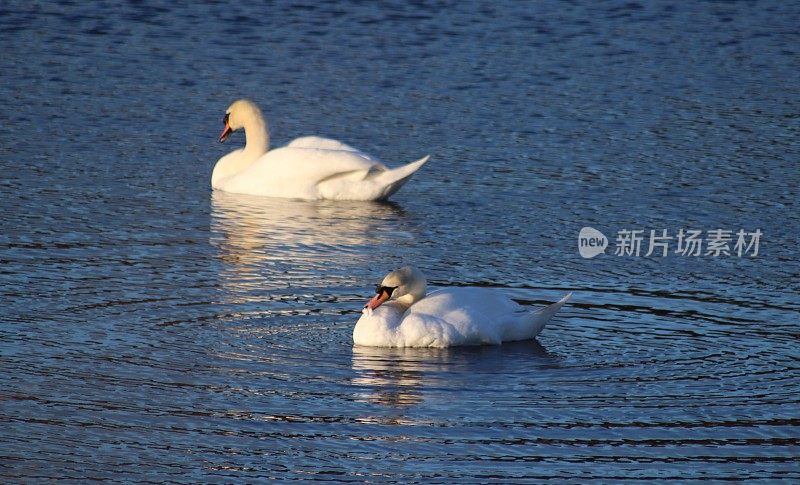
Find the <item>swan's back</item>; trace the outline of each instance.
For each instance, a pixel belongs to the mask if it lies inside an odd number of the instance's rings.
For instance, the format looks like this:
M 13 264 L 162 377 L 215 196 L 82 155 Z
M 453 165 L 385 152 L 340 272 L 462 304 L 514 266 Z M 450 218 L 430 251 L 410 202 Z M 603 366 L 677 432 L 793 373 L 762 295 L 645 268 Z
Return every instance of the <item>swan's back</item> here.
M 304 136 L 293 140 L 285 147 L 294 148 L 311 148 L 331 150 L 339 150 L 355 152 L 369 159 L 375 160 L 372 157 L 353 147 L 337 140 L 329 138 L 314 136 Z
M 452 288 L 437 290 L 410 307 L 402 322 L 401 329 L 412 337 L 408 340 L 423 346 L 445 347 L 455 345 L 473 345 L 498 344 L 503 341 L 503 327 L 508 320 L 518 316 L 521 307 L 497 290 L 484 288 L 468 288 Z M 428 341 L 421 341 L 422 335 L 428 335 Z
M 476 318 L 484 316 L 494 318 L 519 310 L 520 306 L 511 300 L 500 291 L 492 288 L 458 287 L 437 290 L 432 292 L 412 306 L 408 311 L 412 313 L 442 315 L 452 315 L 457 319 L 459 314 L 470 315 Z

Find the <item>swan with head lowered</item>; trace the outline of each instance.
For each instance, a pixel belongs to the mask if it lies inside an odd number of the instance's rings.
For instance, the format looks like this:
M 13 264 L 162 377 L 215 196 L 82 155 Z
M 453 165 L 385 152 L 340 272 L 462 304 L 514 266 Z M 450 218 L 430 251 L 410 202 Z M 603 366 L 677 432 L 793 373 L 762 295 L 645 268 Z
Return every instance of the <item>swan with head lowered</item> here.
M 377 287 L 375 296 L 366 304 L 364 310 L 353 331 L 354 344 L 360 346 L 387 347 L 443 347 L 494 344 L 535 338 L 551 318 L 570 298 L 571 292 L 557 302 L 535 311 L 530 311 L 505 296 L 498 289 L 461 287 L 440 289 L 427 295 L 426 280 L 419 270 L 411 266 L 405 266 L 388 274 Z
M 225 142 L 233 132 L 244 129 L 246 141 L 245 147 L 234 151 L 220 158 L 213 170 L 211 183 L 213 188 L 228 192 L 255 195 L 313 200 L 322 199 L 345 200 L 385 200 L 395 192 L 428 160 L 429 156 L 395 169 L 390 169 L 372 157 L 339 141 L 313 136 L 297 138 L 286 146 L 269 150 L 269 135 L 268 126 L 259 108 L 252 101 L 241 99 L 230 105 L 224 117 L 224 129 L 218 140 Z

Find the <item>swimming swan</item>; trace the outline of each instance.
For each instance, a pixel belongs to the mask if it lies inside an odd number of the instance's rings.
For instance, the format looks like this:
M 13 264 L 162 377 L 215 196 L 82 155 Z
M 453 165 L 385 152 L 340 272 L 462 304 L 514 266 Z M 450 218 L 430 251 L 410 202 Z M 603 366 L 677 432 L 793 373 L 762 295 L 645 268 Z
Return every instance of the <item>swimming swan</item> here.
M 358 346 L 389 347 L 440 347 L 494 344 L 511 341 L 531 339 L 538 335 L 553 315 L 565 304 L 572 294 L 568 294 L 556 303 L 535 311 L 530 311 L 511 300 L 495 289 L 462 287 L 437 290 L 426 296 L 426 280 L 419 270 L 411 266 L 405 266 L 388 274 L 377 287 L 376 294 L 366 305 L 353 331 L 353 343 Z
M 395 169 L 390 169 L 372 157 L 339 141 L 313 136 L 302 137 L 294 140 L 286 146 L 268 151 L 269 139 L 268 126 L 259 108 L 252 101 L 241 99 L 230 105 L 224 117 L 225 127 L 218 140 L 225 142 L 234 131 L 244 128 L 246 143 L 244 149 L 238 149 L 220 158 L 213 170 L 211 184 L 214 189 L 242 194 L 315 200 L 320 199 L 349 200 L 384 200 L 395 192 L 428 160 L 429 156 Z

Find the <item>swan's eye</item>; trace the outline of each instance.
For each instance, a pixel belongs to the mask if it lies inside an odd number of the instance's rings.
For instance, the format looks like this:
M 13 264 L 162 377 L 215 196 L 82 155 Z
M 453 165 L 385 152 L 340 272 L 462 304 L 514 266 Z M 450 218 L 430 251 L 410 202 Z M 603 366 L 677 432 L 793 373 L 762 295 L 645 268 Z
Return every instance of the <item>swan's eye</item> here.
M 230 114 L 228 113 L 224 114 L 223 123 L 227 125 L 229 121 L 229 118 Z
M 390 296 L 391 296 L 393 292 L 397 287 L 393 287 L 381 286 L 379 283 L 376 287 L 376 294 L 381 294 L 385 292 Z

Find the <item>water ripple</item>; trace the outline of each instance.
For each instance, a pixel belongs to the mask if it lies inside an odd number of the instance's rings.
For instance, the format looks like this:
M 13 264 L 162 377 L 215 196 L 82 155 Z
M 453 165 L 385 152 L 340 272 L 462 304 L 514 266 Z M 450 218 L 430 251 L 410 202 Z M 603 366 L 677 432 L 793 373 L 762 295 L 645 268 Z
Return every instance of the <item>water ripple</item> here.
M 385 5 L 324 2 L 302 6 L 242 4 L 233 10 L 222 4 L 34 4 L 13 2 L 0 6 L 0 38 L 11 46 L 0 60 L 8 129 L 0 131 L 0 294 L 3 310 L 0 315 L 0 477 L 9 482 L 283 482 L 296 480 L 461 483 L 684 481 L 798 482 L 798 290 L 796 255 L 798 177 L 797 7 L 790 2 L 661 4 L 649 2 L 423 3 Z M 430 151 L 433 159 L 389 204 L 302 202 L 211 193 L 207 185 L 213 163 L 225 151 L 215 141 L 222 109 L 236 96 L 250 96 L 266 109 L 276 144 L 314 133 L 343 139 L 395 165 Z M 498 347 L 439 350 L 352 348 L 351 330 L 373 285 L 388 269 L 412 261 L 425 270 L 432 286 L 493 286 L 527 307 L 543 305 L 572 290 L 574 297 L 537 340 Z M 761 229 L 766 237 L 759 258 L 579 258 L 575 236 L 586 225 L 603 229 Z

